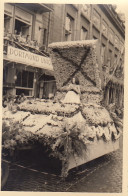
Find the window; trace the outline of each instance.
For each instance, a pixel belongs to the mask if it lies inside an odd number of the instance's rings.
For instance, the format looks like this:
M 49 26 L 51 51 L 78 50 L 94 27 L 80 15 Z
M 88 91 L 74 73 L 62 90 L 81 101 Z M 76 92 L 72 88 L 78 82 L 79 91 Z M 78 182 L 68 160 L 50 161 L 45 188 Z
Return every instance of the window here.
M 7 79 L 8 71 L 8 67 L 4 66 L 6 67 L 3 67 L 3 83 L 6 83 Z
M 117 62 L 117 55 L 115 53 L 114 64 L 114 66 Z
M 74 29 L 74 20 L 71 16 L 67 14 L 65 25 L 65 33 L 66 41 L 70 41 L 73 40 L 73 35 L 74 31 L 73 33 Z
M 43 40 L 43 45 L 46 45 L 47 41 L 47 29 L 44 29 Z
M 88 31 L 83 27 L 81 29 L 81 40 L 86 40 L 87 39 L 87 35 Z
M 15 83 L 16 86 L 20 87 L 33 88 L 33 84 L 34 74 L 33 72 L 25 71 L 24 70 L 22 71 L 16 70 L 17 74 L 17 79 Z
M 32 15 L 26 11 L 23 10 L 17 7 L 16 6 L 15 13 L 15 17 L 16 19 L 25 23 L 29 25 L 32 25 Z
M 113 43 L 114 39 L 114 31 L 110 28 L 109 30 L 108 37 L 111 43 Z
M 91 10 L 91 5 L 89 4 L 84 4 L 83 3 L 82 8 L 81 10 L 83 15 L 88 17 L 89 18 L 90 18 Z
M 101 49 L 101 61 L 102 65 L 104 65 L 105 57 L 105 46 L 106 45 L 102 44 Z
M 109 49 L 108 54 L 108 59 L 110 63 L 110 68 L 112 65 L 112 50 Z
M 16 89 L 16 95 L 21 95 L 23 92 L 25 96 L 32 96 L 32 94 L 30 94 L 30 91 L 26 89 Z
M 114 43 L 116 48 L 119 48 L 119 40 L 118 36 L 115 36 L 115 38 Z
M 94 40 L 99 39 L 97 37 L 93 36 L 93 38 Z
M 23 37 L 27 37 L 25 36 L 30 35 L 31 38 L 32 24 L 32 15 L 23 10 L 16 7 L 15 14 L 15 32 L 19 34 L 21 31 L 21 35 L 23 35 Z
M 93 23 L 99 30 L 100 26 L 100 22 L 101 18 L 98 12 L 94 9 L 93 12 Z
M 5 14 L 4 15 L 4 31 L 5 33 L 9 31 L 10 27 L 10 23 L 11 17 Z
M 30 26 L 27 24 L 16 19 L 15 22 L 15 30 L 17 33 L 18 35 L 21 31 L 21 35 L 25 37 L 25 36 L 29 35 L 29 30 Z
M 102 32 L 106 37 L 108 33 L 108 27 L 107 23 L 103 20 L 102 25 Z

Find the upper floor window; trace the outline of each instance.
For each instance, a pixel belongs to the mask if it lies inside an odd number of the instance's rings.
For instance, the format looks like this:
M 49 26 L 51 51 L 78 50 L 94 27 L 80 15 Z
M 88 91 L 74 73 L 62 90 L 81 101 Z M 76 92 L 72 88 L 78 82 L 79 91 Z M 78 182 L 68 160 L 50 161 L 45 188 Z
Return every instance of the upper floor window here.
M 83 4 L 82 7 L 81 11 L 84 16 L 89 18 L 90 20 L 91 9 L 91 5 L 89 4 Z
M 105 48 L 106 48 L 104 44 L 102 44 L 101 47 L 101 61 L 102 65 L 104 65 L 105 57 Z
M 15 14 L 15 33 L 17 34 L 21 34 L 22 36 L 23 37 L 27 37 L 25 36 L 30 35 L 31 38 L 32 24 L 32 15 L 16 7 Z
M 114 32 L 111 28 L 109 29 L 108 38 L 113 45 L 114 39 Z
M 99 29 L 100 28 L 101 18 L 101 17 L 98 12 L 94 9 L 93 12 L 93 24 Z
M 87 35 L 88 31 L 83 27 L 81 29 L 81 40 L 86 40 L 87 39 Z
M 117 54 L 115 54 L 114 59 L 114 64 L 118 63 L 117 62 Z
M 113 66 L 112 65 L 112 61 L 113 55 L 112 50 L 109 49 L 108 51 L 108 55 L 109 67 Z
M 71 16 L 67 14 L 65 24 L 65 33 L 66 41 L 69 41 L 73 40 L 74 32 L 74 20 Z
M 106 37 L 108 33 L 108 25 L 107 24 L 103 19 L 102 24 L 102 32 Z
M 4 33 L 6 33 L 10 31 L 10 25 L 11 17 L 8 15 L 4 14 Z M 5 34 L 5 36 L 6 36 L 6 35 Z
M 119 49 L 119 39 L 117 35 L 116 35 L 114 40 L 114 44 L 117 49 Z
M 94 40 L 99 39 L 97 37 L 93 36 L 93 38 Z

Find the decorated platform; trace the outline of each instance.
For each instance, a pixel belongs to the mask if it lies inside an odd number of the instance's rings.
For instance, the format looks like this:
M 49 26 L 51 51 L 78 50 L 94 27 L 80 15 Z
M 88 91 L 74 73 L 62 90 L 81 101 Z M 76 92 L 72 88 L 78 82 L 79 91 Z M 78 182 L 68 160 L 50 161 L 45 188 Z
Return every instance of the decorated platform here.
M 115 122 L 115 120 L 106 108 L 101 105 L 102 96 L 100 70 L 97 52 L 97 41 L 89 41 L 69 42 L 51 44 L 49 47 L 57 85 L 57 92 L 54 100 L 33 99 L 27 100 L 20 104 L 15 106 L 10 110 L 7 108 L 3 108 L 3 147 L 6 149 L 10 149 L 14 150 L 23 146 L 39 143 L 47 149 L 48 156 L 52 156 L 62 161 L 62 176 L 66 177 L 70 169 L 118 149 L 119 147 L 119 140 L 121 131 L 120 126 L 121 122 Z M 80 83 L 75 83 L 72 81 L 76 81 L 76 77 Z

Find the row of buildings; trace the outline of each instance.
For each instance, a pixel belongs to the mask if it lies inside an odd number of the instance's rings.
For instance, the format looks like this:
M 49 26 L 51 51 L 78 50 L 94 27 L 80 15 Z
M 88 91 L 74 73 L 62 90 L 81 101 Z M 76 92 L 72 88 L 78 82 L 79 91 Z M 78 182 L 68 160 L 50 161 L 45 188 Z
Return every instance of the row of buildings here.
M 123 76 L 125 29 L 124 20 L 121 15 L 117 14 L 114 6 L 110 5 L 96 4 L 53 4 L 31 3 L 4 3 L 4 44 L 3 51 L 4 55 L 3 78 L 3 94 L 12 93 L 10 94 L 17 95 L 23 93 L 27 96 L 33 96 L 41 98 L 49 98 L 53 96 L 56 91 L 56 84 L 52 65 L 48 51 L 48 44 L 54 42 L 71 41 L 91 39 L 98 39 L 100 46 L 100 53 L 103 75 L 103 86 L 105 94 L 105 100 L 106 104 L 116 102 L 121 105 L 123 104 L 123 100 L 117 99 L 115 101 L 115 95 L 119 95 L 119 93 L 123 93 Z

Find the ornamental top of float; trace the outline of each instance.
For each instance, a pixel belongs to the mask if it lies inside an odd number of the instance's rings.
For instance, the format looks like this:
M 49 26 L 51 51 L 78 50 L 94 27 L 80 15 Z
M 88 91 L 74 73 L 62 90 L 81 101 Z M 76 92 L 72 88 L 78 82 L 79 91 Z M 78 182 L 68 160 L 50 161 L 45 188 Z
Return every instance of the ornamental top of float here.
M 82 47 L 87 46 L 85 47 L 90 46 L 88 47 L 92 46 L 90 47 L 95 47 L 95 46 L 98 42 L 98 40 L 82 40 L 80 41 L 72 41 L 58 42 L 50 44 L 49 45 L 48 47 L 52 49 L 57 48 L 66 48 L 71 47 L 69 48 L 74 47 Z

